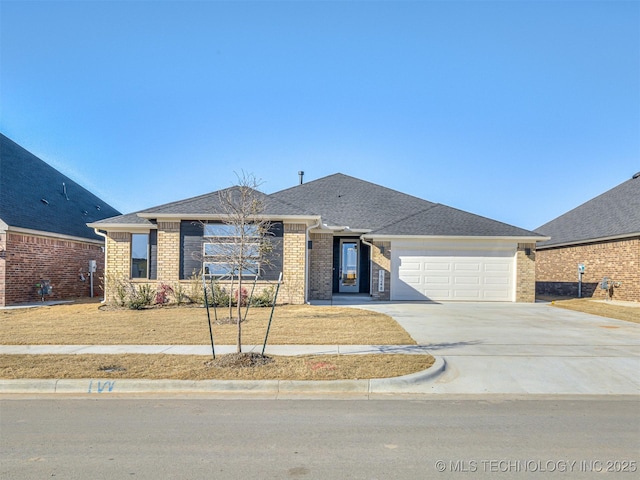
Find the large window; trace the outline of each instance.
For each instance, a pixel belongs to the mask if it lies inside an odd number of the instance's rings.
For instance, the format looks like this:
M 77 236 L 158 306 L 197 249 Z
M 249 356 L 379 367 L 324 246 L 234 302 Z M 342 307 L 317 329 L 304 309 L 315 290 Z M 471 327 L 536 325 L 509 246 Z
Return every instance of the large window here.
M 131 278 L 149 278 L 149 234 L 132 234 L 131 239 Z
M 203 268 L 205 274 L 223 277 L 228 277 L 240 275 L 245 276 L 253 276 L 260 272 L 260 235 L 257 228 L 252 225 L 246 225 L 242 227 L 224 224 L 205 224 L 204 229 L 203 258 Z

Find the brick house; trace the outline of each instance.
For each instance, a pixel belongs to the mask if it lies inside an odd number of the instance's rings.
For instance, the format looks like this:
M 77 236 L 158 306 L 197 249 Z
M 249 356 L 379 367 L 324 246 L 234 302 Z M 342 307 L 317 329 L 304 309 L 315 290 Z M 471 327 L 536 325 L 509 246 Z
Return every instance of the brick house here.
M 549 236 L 550 240 L 538 244 L 536 267 L 536 292 L 541 295 L 556 295 L 577 297 L 579 280 L 578 266 L 583 264 L 581 291 L 582 297 L 606 298 L 609 293 L 617 300 L 640 302 L 640 172 L 630 179 L 536 229 L 538 233 Z M 612 288 L 602 288 L 605 276 L 609 280 L 605 286 L 616 285 Z
M 119 212 L 94 195 L 5 136 L 0 133 L 0 306 L 4 306 L 40 300 L 35 285 L 42 280 L 48 280 L 53 289 L 46 299 L 55 300 L 90 296 L 89 260 L 96 261 L 97 271 L 94 275 L 94 290 L 97 296 L 101 295 L 100 284 L 104 263 L 104 240 L 85 224 L 119 214 Z
M 533 302 L 535 298 L 535 259 L 536 243 L 547 238 L 536 233 L 428 201 L 342 174 L 336 174 L 271 194 L 258 194 L 266 207 L 262 216 L 270 220 L 274 242 L 268 268 L 260 268 L 259 288 L 277 280 L 279 273 L 283 274 L 280 301 L 299 304 L 311 300 L 328 300 L 335 294 L 368 294 L 375 300 L 447 300 Z M 207 260 L 207 254 L 216 249 L 207 245 L 207 236 L 224 230 L 218 191 L 140 211 L 94 222 L 89 225 L 105 233 L 107 239 L 106 252 L 108 277 L 125 278 L 133 282 L 174 285 L 197 277 L 203 271 L 216 272 L 215 258 Z M 114 294 L 107 283 L 108 296 Z

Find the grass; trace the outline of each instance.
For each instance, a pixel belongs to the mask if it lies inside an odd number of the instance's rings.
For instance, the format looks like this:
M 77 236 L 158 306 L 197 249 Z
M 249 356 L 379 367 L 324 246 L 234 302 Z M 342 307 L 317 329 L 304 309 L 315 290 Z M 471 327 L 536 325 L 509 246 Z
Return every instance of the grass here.
M 79 344 L 102 345 L 138 344 L 143 345 L 167 344 L 174 345 L 205 345 L 210 343 L 206 309 L 196 307 L 168 307 L 139 310 L 104 309 L 97 303 L 76 303 L 25 309 L 6 310 L 0 311 L 0 344 L 11 345 Z M 388 315 L 353 308 L 302 305 L 276 307 L 269 335 L 269 345 L 314 344 L 344 345 L 349 344 L 415 344 L 414 340 Z M 267 308 L 251 308 L 246 321 L 242 323 L 242 342 L 247 345 L 263 343 L 271 309 Z M 219 345 L 236 345 L 237 326 L 233 324 L 213 325 L 214 341 Z M 220 316 L 228 315 L 228 310 L 217 310 Z
M 201 380 L 210 379 L 253 379 L 320 380 L 386 378 L 417 372 L 432 366 L 434 359 L 429 355 L 374 354 L 370 355 L 274 356 L 271 362 L 264 365 L 241 368 L 229 368 L 208 364 L 210 357 L 190 355 L 149 355 L 135 354 L 97 355 L 0 355 L 0 379 L 84 378 L 177 379 Z M 154 344 L 169 345 L 208 345 L 210 341 L 206 309 L 194 307 L 167 307 L 142 310 L 129 310 L 102 308 L 95 301 L 25 309 L 6 310 L 0 311 L 0 344 L 11 345 L 83 344 L 98 345 Z M 414 345 L 415 341 L 389 316 L 359 309 L 302 305 L 277 307 L 269 334 L 269 344 L 357 344 Z M 243 344 L 262 344 L 271 312 L 270 308 L 251 308 L 246 321 L 242 323 Z M 216 345 L 235 344 L 237 332 L 235 324 L 212 325 Z M 217 311 L 222 319 L 228 311 L 224 309 Z
M 97 378 L 104 379 L 178 379 L 199 380 L 214 379 L 237 380 L 243 379 L 260 380 L 274 379 L 297 380 L 324 380 L 386 378 L 417 372 L 430 367 L 435 359 L 429 355 L 375 354 L 367 355 L 327 355 L 286 357 L 272 356 L 272 362 L 265 365 L 242 368 L 227 368 L 208 365 L 209 357 L 186 355 L 157 355 L 125 354 L 121 355 L 0 355 L 0 379 L 49 379 Z
M 538 299 L 549 300 L 554 307 L 562 308 L 605 317 L 637 323 L 640 323 L 640 307 L 636 307 L 620 305 L 613 303 L 595 301 L 591 299 L 585 298 L 580 299 L 574 298 L 567 299 L 566 297 L 544 297 Z

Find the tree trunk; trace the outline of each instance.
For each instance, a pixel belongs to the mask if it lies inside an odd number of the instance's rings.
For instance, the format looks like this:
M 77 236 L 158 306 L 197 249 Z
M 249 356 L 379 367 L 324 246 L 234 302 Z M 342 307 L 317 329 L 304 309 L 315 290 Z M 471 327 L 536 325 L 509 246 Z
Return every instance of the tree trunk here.
M 238 285 L 237 314 L 237 353 L 241 353 L 241 328 L 242 330 L 241 324 L 242 316 L 241 312 L 242 306 L 241 308 L 242 294 L 242 274 L 240 272 L 239 278 Z

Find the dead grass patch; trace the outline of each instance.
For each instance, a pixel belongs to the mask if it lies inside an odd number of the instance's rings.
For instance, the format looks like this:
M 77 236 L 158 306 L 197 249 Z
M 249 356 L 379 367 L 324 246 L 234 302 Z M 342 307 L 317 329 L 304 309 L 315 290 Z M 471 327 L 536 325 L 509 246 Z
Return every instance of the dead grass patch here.
M 601 302 L 586 298 L 576 299 L 568 299 L 561 297 L 552 297 L 548 299 L 554 307 L 562 308 L 605 317 L 637 323 L 640 323 L 640 307 L 634 307 L 614 304 L 614 303 Z
M 0 344 L 25 345 L 66 344 L 116 345 L 129 344 L 149 345 L 160 344 L 185 345 L 204 345 L 210 343 L 206 309 L 199 307 L 168 307 L 140 310 L 100 309 L 97 303 L 46 306 L 26 309 L 4 310 L 0 312 Z M 269 343 L 273 345 L 308 344 L 415 344 L 414 340 L 388 315 L 353 308 L 301 305 L 297 306 L 281 306 L 276 308 L 269 336 Z M 251 308 L 246 321 L 242 323 L 243 344 L 263 344 L 271 308 Z M 214 341 L 219 345 L 236 343 L 236 325 L 213 325 Z M 219 312 L 223 318 L 229 311 L 224 309 Z
M 66 379 L 89 378 L 112 379 L 164 379 L 197 380 L 217 379 L 225 380 L 326 380 L 384 378 L 399 376 L 425 370 L 434 364 L 434 358 L 429 355 L 385 354 L 357 355 L 271 356 L 268 363 L 255 362 L 242 368 L 230 368 L 224 365 L 226 354 L 218 357 L 220 364 L 212 363 L 210 358 L 192 355 L 151 355 L 137 354 L 115 355 L 0 355 L 0 379 Z

